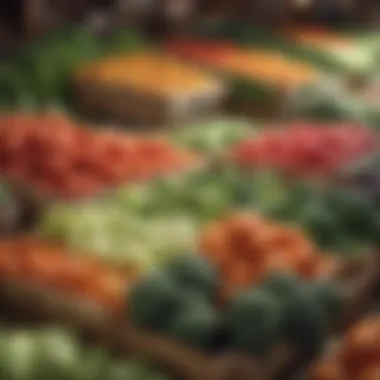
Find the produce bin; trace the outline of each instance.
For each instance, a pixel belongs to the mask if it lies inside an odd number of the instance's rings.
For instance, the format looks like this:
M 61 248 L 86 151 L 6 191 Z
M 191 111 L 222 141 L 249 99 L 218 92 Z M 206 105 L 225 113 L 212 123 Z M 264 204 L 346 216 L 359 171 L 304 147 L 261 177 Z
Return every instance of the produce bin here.
M 203 165 L 203 159 L 191 151 L 175 147 L 168 139 L 138 135 L 115 129 L 106 130 L 90 128 L 73 120 L 62 114 L 46 113 L 3 114 L 0 121 L 2 152 L 1 161 L 3 178 L 11 183 L 20 194 L 35 201 L 39 204 L 57 201 L 73 201 L 90 199 L 94 197 L 101 197 L 108 192 L 126 184 L 139 183 L 162 176 L 178 175 L 189 170 L 195 170 Z
M 268 357 L 256 359 L 235 353 L 222 354 L 217 356 L 209 355 L 186 348 L 165 338 L 153 335 L 135 328 L 127 321 L 116 319 L 90 303 L 85 303 L 81 300 L 58 295 L 47 288 L 34 285 L 25 281 L 18 281 L 8 277 L 2 277 L 0 291 L 2 306 L 6 305 L 21 313 L 36 317 L 47 322 L 51 322 L 70 327 L 86 338 L 104 345 L 117 351 L 124 357 L 135 356 L 142 356 L 161 366 L 179 379 L 184 380 L 215 380 L 223 378 L 248 380 L 253 378 L 262 379 L 277 379 L 287 371 L 294 366 L 298 354 L 292 349 L 278 346 Z M 377 255 L 371 257 L 366 263 L 348 262 L 335 274 L 345 290 L 346 298 L 344 318 L 345 327 L 350 326 L 367 308 L 379 280 L 379 270 L 378 259 Z
M 281 52 L 272 52 L 267 49 L 248 47 L 240 48 L 230 44 L 199 40 L 176 39 L 167 41 L 165 48 L 170 52 L 186 59 L 191 60 L 212 73 L 218 75 L 226 80 L 230 87 L 230 95 L 227 101 L 227 108 L 251 116 L 281 117 L 287 106 L 288 100 L 303 87 L 316 84 L 321 78 L 321 73 L 314 67 L 295 59 L 288 58 Z
M 277 31 L 261 28 L 256 28 L 246 24 L 239 24 L 235 22 L 226 22 L 214 27 L 206 28 L 201 32 L 195 31 L 194 35 L 213 39 L 233 41 L 242 46 L 255 47 L 284 52 L 286 55 L 317 66 L 323 71 L 340 77 L 350 83 L 354 82 L 361 84 L 366 83 L 377 71 L 379 56 L 378 43 L 375 37 L 353 30 L 348 30 L 339 32 L 321 28 L 296 28 Z
M 77 98 L 82 107 L 90 112 L 124 123 L 143 124 L 150 126 L 171 125 L 198 118 L 209 113 L 217 108 L 224 95 L 224 86 L 220 80 L 203 72 L 190 64 L 182 63 L 178 60 L 163 53 L 148 51 L 128 55 L 91 63 L 80 68 L 75 75 Z

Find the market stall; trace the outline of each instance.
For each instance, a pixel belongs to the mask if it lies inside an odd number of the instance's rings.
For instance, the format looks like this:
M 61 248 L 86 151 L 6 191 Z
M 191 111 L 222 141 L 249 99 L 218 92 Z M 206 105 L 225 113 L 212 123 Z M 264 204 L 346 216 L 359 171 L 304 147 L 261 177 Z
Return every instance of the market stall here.
M 325 25 L 295 24 L 299 13 L 289 4 L 274 12 L 259 2 L 248 13 L 249 2 L 225 2 L 219 8 L 216 3 L 202 9 L 196 2 L 166 3 L 163 8 L 130 8 L 119 2 L 60 7 L 42 6 L 44 14 L 60 13 L 60 27 L 47 33 L 42 14 L 29 15 L 32 2 L 23 3 L 27 24 L 34 31 L 0 61 L 0 380 L 60 379 L 65 380 L 379 380 L 378 287 L 380 283 L 380 207 L 379 154 L 380 103 L 378 84 L 380 77 L 380 45 L 377 31 L 369 28 L 357 32 L 348 7 L 343 16 L 349 23 L 337 30 Z M 94 22 L 94 7 L 108 13 L 101 23 Z M 267 27 L 268 20 L 278 20 L 277 29 Z M 265 22 L 252 22 L 251 11 Z M 316 16 L 312 6 L 301 12 Z

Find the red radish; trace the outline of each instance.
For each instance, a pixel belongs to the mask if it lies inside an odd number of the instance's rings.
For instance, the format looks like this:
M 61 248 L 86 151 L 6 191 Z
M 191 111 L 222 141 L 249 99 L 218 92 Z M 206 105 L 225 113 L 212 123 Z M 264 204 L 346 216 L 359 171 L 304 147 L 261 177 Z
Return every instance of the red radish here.
M 250 167 L 267 167 L 300 175 L 327 174 L 332 171 L 355 160 L 361 156 L 371 152 L 379 145 L 375 135 L 366 128 L 351 124 L 324 125 L 305 123 L 297 123 L 281 129 L 266 131 L 256 139 L 242 142 L 232 150 L 231 157 L 237 164 Z

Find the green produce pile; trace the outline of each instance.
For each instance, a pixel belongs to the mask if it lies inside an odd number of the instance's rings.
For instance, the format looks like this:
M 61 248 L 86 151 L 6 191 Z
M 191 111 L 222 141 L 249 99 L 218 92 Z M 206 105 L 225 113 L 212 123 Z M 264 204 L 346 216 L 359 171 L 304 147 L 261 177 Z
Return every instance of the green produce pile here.
M 56 379 L 63 380 L 93 380 L 97 379 L 118 380 L 169 380 L 170 378 L 162 373 L 149 367 L 145 364 L 132 359 L 124 361 L 112 358 L 105 350 L 96 348 L 83 348 L 69 332 L 54 329 L 30 330 L 8 330 L 3 328 L 0 332 L 0 371 L 2 380 Z
M 196 228 L 193 219 L 187 215 L 180 215 L 170 216 L 158 215 L 148 218 L 138 215 L 131 214 L 119 206 L 106 202 L 80 206 L 54 206 L 44 218 L 38 228 L 38 232 L 44 239 L 65 243 L 69 248 L 89 253 L 105 262 L 118 267 L 148 269 L 156 266 L 174 256 L 194 247 L 196 240 Z
M 367 196 L 365 192 L 358 189 L 350 189 L 343 187 L 319 189 L 305 183 L 298 183 L 287 194 L 287 198 L 285 202 L 275 205 L 268 213 L 277 219 L 295 222 L 302 226 L 315 240 L 321 247 L 336 252 L 342 251 L 356 253 L 365 251 L 378 244 L 379 231 L 380 227 L 379 223 L 380 203 L 374 199 Z
M 146 44 L 144 38 L 134 31 L 121 31 L 102 38 L 95 37 L 92 32 L 79 28 L 73 28 L 52 33 L 33 43 L 23 50 L 0 65 L 0 110 L 18 109 L 37 110 L 54 107 L 73 109 L 72 96 L 71 77 L 73 70 L 79 65 L 91 59 L 98 57 L 138 48 Z
M 231 348 L 257 355 L 266 354 L 278 341 L 287 341 L 305 350 L 314 350 L 322 343 L 332 325 L 339 316 L 342 298 L 338 287 L 332 283 L 325 281 L 319 281 L 312 283 L 305 283 L 294 275 L 274 274 L 268 276 L 261 286 L 239 292 L 222 308 L 217 307 L 218 275 L 212 266 L 202 259 L 192 256 L 184 256 L 173 261 L 166 267 L 143 278 L 132 291 L 129 307 L 130 314 L 137 325 L 159 332 L 188 345 L 211 351 L 217 351 Z
M 140 215 L 167 215 L 184 214 L 191 215 L 197 220 L 202 222 L 212 220 L 222 216 L 237 209 L 246 208 L 254 209 L 259 207 L 264 211 L 281 201 L 285 196 L 288 186 L 278 175 L 269 171 L 246 172 L 235 167 L 225 164 L 200 173 L 196 173 L 183 180 L 159 180 L 143 187 L 121 189 L 116 202 L 130 212 Z
M 323 84 L 323 85 L 311 88 L 304 88 L 297 93 L 290 112 L 295 117 L 307 118 L 311 120 L 332 121 L 345 121 L 362 123 L 376 128 L 380 128 L 380 109 L 374 105 L 367 102 L 358 95 L 350 94 L 346 89 L 339 85 L 333 85 Z
M 236 210 L 258 210 L 263 214 L 282 220 L 296 223 L 306 230 L 321 247 L 336 252 L 359 252 L 378 243 L 380 203 L 377 198 L 368 196 L 370 190 L 356 189 L 341 186 L 336 188 L 319 186 L 305 181 L 286 182 L 273 172 L 263 171 L 255 173 L 247 173 L 232 167 L 202 173 L 191 176 L 185 181 L 157 181 L 144 188 L 122 190 L 117 202 L 129 212 L 144 216 L 161 215 L 192 215 L 194 219 L 203 222 L 213 220 Z
M 221 119 L 194 125 L 185 126 L 183 130 L 177 131 L 172 136 L 174 142 L 179 145 L 201 153 L 212 154 L 220 154 L 230 147 L 255 133 L 254 125 L 244 120 L 236 119 Z
M 338 187 L 321 186 L 302 180 L 297 180 L 290 183 L 274 172 L 261 170 L 252 174 L 228 165 L 193 174 L 181 179 L 165 179 L 153 181 L 147 185 L 121 189 L 115 196 L 101 203 L 70 207 L 54 206 L 43 218 L 37 231 L 42 237 L 68 244 L 71 248 L 95 252 L 98 257 L 114 264 L 125 266 L 136 264 L 142 268 L 151 268 L 176 254 L 194 249 L 198 230 L 206 223 L 215 220 L 238 210 L 250 210 L 301 226 L 322 248 L 332 252 L 353 253 L 357 254 L 366 251 L 378 243 L 380 204 L 377 197 L 368 197 L 369 189 L 351 188 L 342 185 Z

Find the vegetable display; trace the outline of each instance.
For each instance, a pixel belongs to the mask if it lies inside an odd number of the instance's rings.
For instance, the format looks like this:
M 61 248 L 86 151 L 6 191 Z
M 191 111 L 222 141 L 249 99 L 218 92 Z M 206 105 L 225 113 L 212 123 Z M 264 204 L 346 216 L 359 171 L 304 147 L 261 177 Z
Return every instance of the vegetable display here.
M 212 263 L 194 255 L 185 255 L 174 260 L 160 270 L 143 277 L 133 288 L 130 295 L 129 313 L 135 325 L 153 331 L 193 347 L 211 352 L 218 352 L 231 349 L 256 355 L 266 354 L 279 342 L 287 342 L 303 348 L 313 350 L 321 343 L 339 312 L 342 300 L 339 287 L 328 280 L 304 281 L 292 273 L 273 272 L 270 276 L 264 277 L 261 284 L 246 283 L 246 287 L 239 290 L 226 303 L 220 304 L 220 273 Z
M 353 162 L 377 149 L 379 145 L 376 135 L 369 130 L 359 125 L 351 124 L 330 124 L 296 123 L 285 127 L 266 131 L 255 139 L 244 141 L 232 149 L 231 157 L 237 164 L 247 167 L 270 167 L 294 175 L 327 175 L 333 173 L 340 168 Z
M 295 222 L 304 228 L 322 248 L 336 252 L 351 253 L 365 252 L 377 245 L 379 225 L 378 221 L 379 203 L 359 189 L 351 189 L 340 186 L 333 188 L 318 188 L 303 182 L 294 185 L 293 189 L 285 193 L 288 199 L 268 207 L 267 213 L 277 219 Z
M 125 88 L 144 93 L 151 93 L 166 96 L 182 96 L 195 95 L 199 92 L 206 90 L 213 86 L 213 79 L 197 69 L 182 63 L 174 58 L 163 54 L 147 52 L 143 53 L 135 53 L 120 57 L 116 57 L 97 62 L 92 62 L 79 69 L 76 75 L 77 83 L 99 83 L 107 87 Z
M 378 47 L 371 37 L 364 37 L 359 34 L 340 32 L 319 28 L 298 27 L 285 30 L 280 28 L 275 31 L 233 21 L 228 21 L 207 29 L 199 33 L 201 37 L 205 36 L 209 39 L 218 39 L 219 43 L 230 41 L 245 47 L 260 47 L 274 51 L 285 51 L 287 56 L 316 66 L 322 70 L 337 75 L 346 77 L 352 74 L 369 74 L 375 71 L 378 58 Z
M 164 179 L 153 181 L 147 186 L 138 186 L 134 188 L 122 188 L 115 202 L 129 212 L 146 217 L 164 215 L 190 215 L 199 222 L 203 223 L 214 219 L 240 208 L 252 209 L 259 208 L 263 211 L 285 198 L 288 186 L 276 173 L 265 171 L 248 172 L 237 168 L 222 165 L 219 169 L 215 167 L 204 171 L 191 174 L 181 179 Z
M 91 259 L 78 257 L 68 253 L 65 249 L 36 240 L 30 239 L 19 239 L 0 242 L 0 276 L 7 278 L 24 280 L 51 288 L 60 293 L 86 299 L 95 302 L 113 313 L 119 313 L 123 308 L 125 295 L 130 283 L 137 274 L 132 271 L 117 271 L 109 268 L 99 261 Z
M 380 321 L 378 316 L 369 316 L 359 322 L 345 334 L 337 349 L 332 351 L 332 353 L 321 359 L 312 367 L 308 379 L 313 380 L 349 380 L 353 379 L 374 380 L 379 378 L 380 360 L 379 348 L 380 346 Z
M 376 104 L 366 101 L 362 96 L 348 92 L 344 86 L 335 84 L 322 83 L 320 86 L 308 87 L 301 90 L 294 98 L 289 108 L 289 112 L 292 117 L 331 122 L 344 121 L 363 124 L 378 128 L 380 125 L 380 112 Z
M 1 328 L 0 333 L 1 338 L 0 345 L 0 367 L 3 380 L 32 379 L 39 379 L 43 378 L 50 379 L 93 380 L 98 379 L 121 380 L 139 380 L 144 379 L 169 380 L 170 377 L 140 361 L 132 359 L 125 360 L 115 359 L 105 349 L 84 347 L 70 332 L 53 328 L 47 328 L 35 330 L 8 330 Z
M 315 82 L 318 76 L 318 72 L 313 68 L 293 60 L 288 59 L 279 53 L 275 53 L 257 50 L 241 50 L 234 48 L 222 50 L 214 49 L 219 53 L 216 59 L 208 59 L 208 57 L 197 53 L 201 52 L 202 42 L 204 51 L 210 46 L 213 53 L 213 43 L 207 43 L 200 41 L 180 41 L 174 41 L 167 42 L 166 47 L 176 53 L 183 54 L 189 58 L 192 58 L 205 64 L 210 63 L 215 70 L 223 71 L 231 75 L 235 75 L 249 79 L 262 81 L 266 83 L 290 89 L 298 86 Z M 198 45 L 199 49 L 195 48 Z
M 198 117 L 219 103 L 224 93 L 224 87 L 220 80 L 197 67 L 181 60 L 164 52 L 146 51 L 131 53 L 94 61 L 80 67 L 75 74 L 75 81 L 78 97 L 78 101 L 84 109 L 96 115 L 114 119 L 122 122 L 147 123 L 151 125 L 162 122 L 166 124 L 191 119 Z
M 380 223 L 379 129 L 380 112 L 376 106 L 376 88 L 362 88 L 373 72 L 376 80 L 378 44 L 376 37 L 305 28 L 271 32 L 254 27 L 215 20 L 202 31 L 153 43 L 133 30 L 95 33 L 74 26 L 38 40 L 0 64 L 0 184 L 0 380 L 279 380 L 294 380 L 293 375 L 305 375 L 304 380 L 380 380 L 380 319 L 375 313 L 359 321 L 378 302 Z M 227 115 L 212 114 L 222 104 Z M 116 124 L 112 129 L 100 124 L 112 120 Z M 260 116 L 255 122 L 246 114 Z
M 227 79 L 231 87 L 231 103 L 238 102 L 243 103 L 248 102 L 250 111 L 254 108 L 258 110 L 276 110 L 287 101 L 288 96 L 298 91 L 305 86 L 312 86 L 318 82 L 321 76 L 320 72 L 315 67 L 287 57 L 282 52 L 272 52 L 265 49 L 252 47 L 243 49 L 229 46 L 224 48 L 218 45 L 214 46 L 214 42 L 195 40 L 178 39 L 172 41 L 168 41 L 165 46 L 168 51 L 196 62 L 210 70 L 221 75 Z
M 163 139 L 138 137 L 115 131 L 95 131 L 78 126 L 73 122 L 64 117 L 53 115 L 39 115 L 35 116 L 25 115 L 11 115 L 2 117 L 0 121 L 0 139 L 1 153 L 0 162 L 1 172 L 7 177 L 22 185 L 28 186 L 51 197 L 64 198 L 76 198 L 96 195 L 100 192 L 121 184 L 145 180 L 156 176 L 165 175 L 194 167 L 198 165 L 199 160 L 193 153 L 175 148 L 168 142 Z
M 376 64 L 376 50 L 369 44 L 361 43 L 360 39 L 352 35 L 337 34 L 332 31 L 320 29 L 304 28 L 285 31 L 285 36 L 288 40 L 300 46 L 300 48 L 304 48 L 305 58 L 309 57 L 329 67 L 335 66 L 336 69 L 351 71 L 355 73 L 367 73 L 375 70 Z

